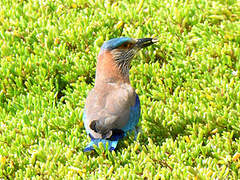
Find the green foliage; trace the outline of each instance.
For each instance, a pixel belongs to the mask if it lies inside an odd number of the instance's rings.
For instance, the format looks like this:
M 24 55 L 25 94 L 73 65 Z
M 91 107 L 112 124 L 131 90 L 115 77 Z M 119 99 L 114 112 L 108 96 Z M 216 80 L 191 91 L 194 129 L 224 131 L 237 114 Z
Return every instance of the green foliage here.
M 236 0 L 202 0 L 156 1 L 152 0 L 130 1 L 75 1 L 71 0 L 61 1 L 42 0 L 38 1 L 30 0 L 1 0 L 0 6 L 0 178 L 17 178 L 58 179 L 75 177 L 87 179 L 194 179 L 238 179 L 240 175 L 240 49 L 240 2 Z M 95 153 L 89 154 L 81 152 L 89 141 L 84 129 L 82 119 L 84 103 L 87 93 L 94 85 L 96 58 L 102 43 L 106 40 L 122 36 L 137 38 L 148 37 L 158 37 L 159 43 L 140 52 L 133 62 L 130 74 L 131 81 L 140 97 L 142 108 L 141 126 L 143 131 L 134 142 L 132 135 L 121 142 L 116 152 L 106 152 L 101 146 Z

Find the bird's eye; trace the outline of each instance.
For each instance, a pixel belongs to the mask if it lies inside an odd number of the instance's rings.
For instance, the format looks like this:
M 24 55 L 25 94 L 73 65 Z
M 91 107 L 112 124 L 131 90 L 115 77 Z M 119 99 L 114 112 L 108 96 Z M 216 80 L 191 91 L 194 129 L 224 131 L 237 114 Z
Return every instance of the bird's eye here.
M 121 48 L 129 48 L 133 45 L 130 43 L 125 43 L 121 45 Z

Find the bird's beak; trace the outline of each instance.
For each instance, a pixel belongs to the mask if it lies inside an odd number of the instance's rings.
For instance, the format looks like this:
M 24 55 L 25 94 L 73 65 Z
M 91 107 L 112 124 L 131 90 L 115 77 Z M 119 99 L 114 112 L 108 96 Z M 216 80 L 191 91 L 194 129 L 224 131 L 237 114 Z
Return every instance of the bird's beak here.
M 137 43 L 136 41 L 136 47 L 138 47 L 140 49 L 144 48 L 153 44 L 157 42 L 158 42 L 158 40 L 154 38 L 143 38 L 141 39 L 136 39 Z

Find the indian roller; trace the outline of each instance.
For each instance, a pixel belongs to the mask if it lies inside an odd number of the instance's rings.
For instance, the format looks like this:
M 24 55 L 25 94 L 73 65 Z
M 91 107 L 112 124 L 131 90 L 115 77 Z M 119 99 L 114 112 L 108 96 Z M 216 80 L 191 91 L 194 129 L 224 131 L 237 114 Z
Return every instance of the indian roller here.
M 84 125 L 87 133 L 90 136 L 91 140 L 90 144 L 84 149 L 84 152 L 94 150 L 94 143 L 97 147 L 101 141 L 106 149 L 107 146 L 109 151 L 115 150 L 119 140 L 126 136 L 129 131 L 136 130 L 140 115 L 140 100 L 134 89 L 130 84 L 129 75 L 130 63 L 136 53 L 141 49 L 153 44 L 158 41 L 153 38 L 148 38 L 136 39 L 125 37 L 121 37 L 119 38 L 115 38 L 108 41 L 103 44 L 99 53 L 97 61 L 95 82 L 95 86 L 89 93 L 86 100 L 83 116 Z

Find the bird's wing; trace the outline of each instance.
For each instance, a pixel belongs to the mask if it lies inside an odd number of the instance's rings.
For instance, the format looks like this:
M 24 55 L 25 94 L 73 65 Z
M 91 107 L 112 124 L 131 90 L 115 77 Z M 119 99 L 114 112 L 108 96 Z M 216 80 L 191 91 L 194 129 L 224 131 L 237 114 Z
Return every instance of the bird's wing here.
M 130 109 L 135 103 L 136 94 L 133 88 L 129 85 L 122 85 L 119 87 L 111 86 L 107 86 L 104 88 L 99 89 L 95 88 L 90 92 L 87 98 L 86 102 L 85 111 L 86 115 L 85 126 L 87 130 L 90 134 L 96 138 L 109 138 L 112 134 L 112 130 L 117 129 L 121 129 L 127 124 L 129 119 Z

